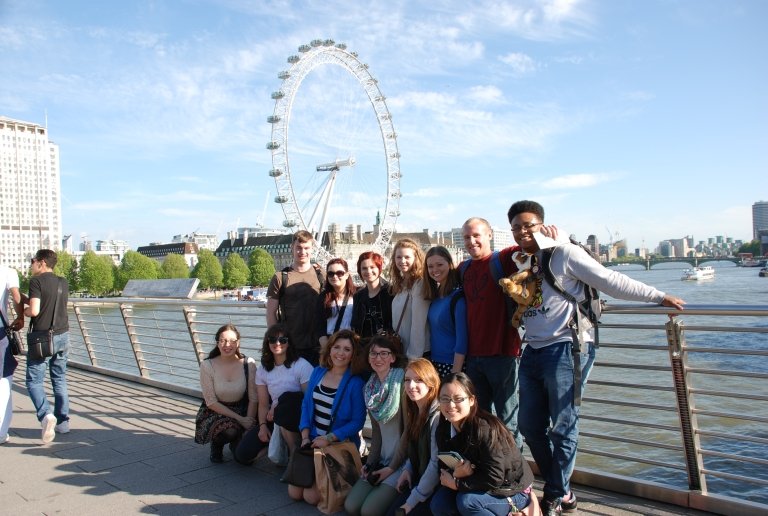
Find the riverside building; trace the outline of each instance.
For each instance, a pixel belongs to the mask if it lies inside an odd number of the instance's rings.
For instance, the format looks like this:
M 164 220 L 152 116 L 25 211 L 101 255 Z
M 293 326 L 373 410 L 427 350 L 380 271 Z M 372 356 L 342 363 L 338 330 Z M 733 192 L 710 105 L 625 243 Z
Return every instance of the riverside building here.
M 60 167 L 58 146 L 49 140 L 47 127 L 31 123 L 0 116 L 0 264 L 24 271 L 28 268 L 30 259 L 41 248 L 60 250 L 62 237 Z

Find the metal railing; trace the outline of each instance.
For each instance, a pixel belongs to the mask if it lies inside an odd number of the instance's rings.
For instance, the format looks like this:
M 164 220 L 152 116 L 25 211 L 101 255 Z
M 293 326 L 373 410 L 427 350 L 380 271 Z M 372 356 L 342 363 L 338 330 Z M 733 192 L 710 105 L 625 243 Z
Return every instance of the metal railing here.
M 669 319 L 670 309 L 647 305 L 608 304 L 601 323 L 601 344 L 581 408 L 579 455 L 573 482 L 722 514 L 750 514 L 768 511 L 768 404 L 768 306 L 687 305 L 684 314 Z M 241 332 L 241 346 L 247 355 L 258 357 L 266 324 L 265 310 L 252 303 L 179 300 L 112 299 L 70 300 L 71 365 L 199 397 L 199 363 L 214 346 L 214 333 L 224 323 L 234 323 Z

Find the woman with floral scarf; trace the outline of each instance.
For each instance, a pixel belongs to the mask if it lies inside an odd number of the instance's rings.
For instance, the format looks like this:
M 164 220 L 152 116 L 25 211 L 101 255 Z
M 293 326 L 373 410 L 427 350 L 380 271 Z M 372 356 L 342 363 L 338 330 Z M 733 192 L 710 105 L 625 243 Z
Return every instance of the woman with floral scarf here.
M 403 430 L 403 412 L 401 408 L 401 396 L 404 374 L 404 357 L 399 347 L 389 339 L 383 336 L 374 336 L 369 343 L 367 349 L 368 362 L 372 373 L 364 388 L 364 397 L 372 428 L 371 448 L 366 462 L 361 471 L 361 477 L 347 496 L 345 503 L 345 510 L 349 515 L 382 516 L 397 496 L 396 482 L 398 477 L 390 464 L 395 453 Z

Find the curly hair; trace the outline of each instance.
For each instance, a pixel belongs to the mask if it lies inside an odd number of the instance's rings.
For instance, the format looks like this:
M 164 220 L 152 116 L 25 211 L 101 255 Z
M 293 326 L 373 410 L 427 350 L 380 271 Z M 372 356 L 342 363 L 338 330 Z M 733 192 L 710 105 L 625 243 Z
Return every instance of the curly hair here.
M 299 356 L 297 350 L 293 345 L 286 325 L 282 323 L 276 323 L 269 327 L 265 333 L 263 339 L 261 361 L 262 366 L 269 372 L 275 367 L 275 358 L 269 344 L 270 338 L 278 338 L 281 336 L 288 338 L 288 345 L 286 349 L 286 358 L 283 364 L 286 368 L 290 368 L 292 364 L 298 360 Z

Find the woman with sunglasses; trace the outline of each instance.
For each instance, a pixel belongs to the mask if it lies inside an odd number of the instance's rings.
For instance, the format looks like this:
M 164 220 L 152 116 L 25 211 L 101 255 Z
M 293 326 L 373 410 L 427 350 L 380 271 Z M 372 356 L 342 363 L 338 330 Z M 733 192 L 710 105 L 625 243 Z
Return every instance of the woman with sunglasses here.
M 428 319 L 430 331 L 430 359 L 442 378 L 453 372 L 460 372 L 463 368 L 468 342 L 466 316 L 466 301 L 460 285 L 459 273 L 454 264 L 450 253 L 444 246 L 435 246 L 427 251 L 425 260 L 426 278 L 423 284 L 423 297 L 430 302 L 428 313 Z
M 439 455 L 448 452 L 455 452 L 461 457 L 455 464 L 447 465 L 441 460 L 440 487 L 429 504 L 434 515 L 481 514 L 504 516 L 521 511 L 536 501 L 531 489 L 534 478 L 526 460 L 522 456 L 511 433 L 497 417 L 479 408 L 473 384 L 465 373 L 452 373 L 443 380 L 438 398 L 441 415 L 436 434 Z
M 404 410 L 405 430 L 401 437 L 397 452 L 391 464 L 392 468 L 400 468 L 396 488 L 399 494 L 387 511 L 387 516 L 405 514 L 423 516 L 431 515 L 429 504 L 434 491 L 438 484 L 437 448 L 434 436 L 440 414 L 437 401 L 440 384 L 438 373 L 428 359 L 418 358 L 408 364 L 404 377 Z
M 240 333 L 235 326 L 228 324 L 220 327 L 215 336 L 216 347 L 209 353 L 208 358 L 200 364 L 200 379 L 203 401 L 196 417 L 195 442 L 202 444 L 211 443 L 210 460 L 215 463 L 223 463 L 223 448 L 228 442 L 233 453 L 243 434 L 254 426 L 257 409 L 257 397 L 255 381 L 256 363 L 252 358 L 245 357 L 240 350 Z
M 269 327 L 265 333 L 262 346 L 261 364 L 256 371 L 255 383 L 258 400 L 258 412 L 257 425 L 246 432 L 235 451 L 235 459 L 241 464 L 250 464 L 269 443 L 276 423 L 291 453 L 298 445 L 299 439 L 298 426 L 304 392 L 313 369 L 312 365 L 299 355 L 291 344 L 286 325 L 278 323 Z
M 403 344 L 404 352 L 409 359 L 419 358 L 429 352 L 429 330 L 427 322 L 427 316 L 429 304 L 424 298 L 422 292 L 422 287 L 424 264 L 424 253 L 418 243 L 408 237 L 397 241 L 394 246 L 389 266 L 390 292 L 394 297 L 392 301 L 392 319 L 394 326 L 394 330 L 400 337 Z
M 363 395 L 363 380 L 352 373 L 351 366 L 360 347 L 359 338 L 353 331 L 344 329 L 332 334 L 320 351 L 320 365 L 313 370 L 303 399 L 300 424 L 301 448 L 324 448 L 335 442 L 350 440 L 359 448 L 360 442 L 359 434 L 365 424 L 366 410 Z M 312 505 L 317 505 L 320 500 L 320 493 L 316 484 L 306 488 L 288 483 L 288 495 L 295 500 L 302 500 Z
M 392 296 L 389 292 L 389 283 L 381 276 L 383 269 L 383 257 L 379 254 L 371 251 L 361 253 L 357 261 L 357 272 L 365 283 L 365 287 L 357 291 L 354 296 L 352 327 L 364 341 L 384 330 L 392 330 Z
M 325 345 L 330 335 L 342 329 L 350 329 L 352 321 L 355 287 L 350 274 L 347 262 L 341 258 L 333 258 L 326 264 L 326 279 L 319 298 L 319 314 L 316 319 L 318 323 L 317 332 L 319 343 L 321 348 Z
M 344 507 L 347 513 L 353 516 L 383 516 L 392 502 L 397 497 L 395 468 L 390 467 L 404 428 L 403 415 L 401 408 L 401 393 L 403 384 L 405 360 L 398 345 L 389 338 L 382 336 L 373 336 L 367 347 L 368 366 L 372 373 L 364 387 L 364 398 L 371 425 L 371 446 L 366 463 L 362 469 L 360 478 L 347 496 Z

